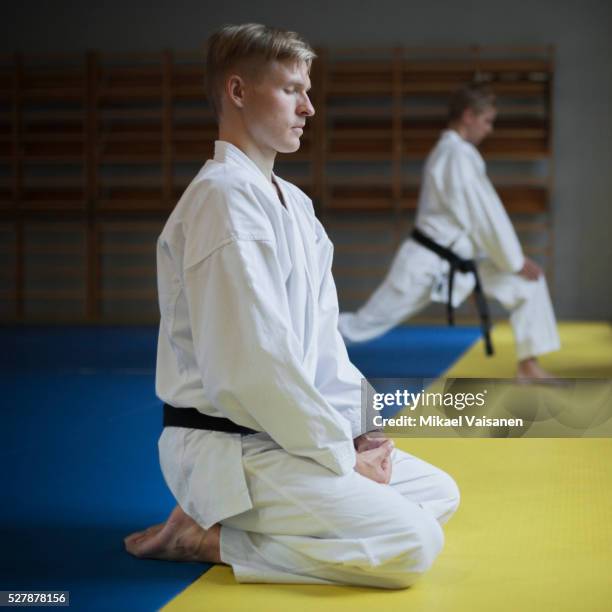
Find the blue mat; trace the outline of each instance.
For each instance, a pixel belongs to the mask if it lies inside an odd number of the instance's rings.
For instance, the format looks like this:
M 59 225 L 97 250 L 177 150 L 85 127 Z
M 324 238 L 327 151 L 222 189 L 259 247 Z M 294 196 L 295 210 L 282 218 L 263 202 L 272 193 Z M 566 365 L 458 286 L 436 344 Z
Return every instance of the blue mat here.
M 397 327 L 379 338 L 368 342 L 351 344 L 348 348 L 350 358 L 367 378 L 433 378 L 438 376 L 450 367 L 481 335 L 479 327 L 455 327 L 427 326 L 409 327 Z
M 157 330 L 150 328 L 0 328 L 0 342 L 7 349 L 0 358 L 3 399 L 0 450 L 2 464 L 0 518 L 0 590 L 70 590 L 71 609 L 92 611 L 153 610 L 161 607 L 208 569 L 205 565 L 135 560 L 123 551 L 122 536 L 164 519 L 175 505 L 159 471 L 156 443 L 160 432 L 161 404 L 154 394 L 154 367 Z M 478 336 L 478 329 L 399 328 L 376 341 L 350 347 L 351 356 L 368 377 L 435 376 L 448 367 Z

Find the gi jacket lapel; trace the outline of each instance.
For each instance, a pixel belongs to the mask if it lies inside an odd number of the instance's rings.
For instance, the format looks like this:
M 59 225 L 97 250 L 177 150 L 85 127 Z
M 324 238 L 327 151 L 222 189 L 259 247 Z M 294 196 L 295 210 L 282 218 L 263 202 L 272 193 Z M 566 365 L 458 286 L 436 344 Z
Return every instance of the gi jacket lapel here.
M 317 314 L 318 287 L 315 282 L 318 266 L 315 254 L 316 250 L 313 219 L 307 213 L 305 202 L 300 202 L 298 196 L 302 194 L 285 181 L 273 175 L 275 181 L 281 193 L 287 208 L 287 237 L 291 241 L 290 250 L 293 260 L 292 273 L 287 282 L 287 290 L 296 313 L 299 313 L 299 319 L 294 321 L 299 333 L 303 348 L 303 358 L 304 364 L 310 366 L 317 344 L 316 340 L 318 323 Z

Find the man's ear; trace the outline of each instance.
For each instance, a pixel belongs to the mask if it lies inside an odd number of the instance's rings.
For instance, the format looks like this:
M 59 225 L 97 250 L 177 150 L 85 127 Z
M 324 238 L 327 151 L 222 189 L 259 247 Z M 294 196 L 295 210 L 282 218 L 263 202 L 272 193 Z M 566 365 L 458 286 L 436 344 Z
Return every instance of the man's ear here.
M 477 113 L 471 108 L 469 107 L 464 110 L 462 117 L 462 122 L 466 125 L 472 125 L 477 116 Z
M 244 98 L 245 90 L 243 78 L 235 74 L 231 74 L 226 80 L 225 92 L 230 104 L 234 105 L 239 108 L 243 108 L 244 104 Z

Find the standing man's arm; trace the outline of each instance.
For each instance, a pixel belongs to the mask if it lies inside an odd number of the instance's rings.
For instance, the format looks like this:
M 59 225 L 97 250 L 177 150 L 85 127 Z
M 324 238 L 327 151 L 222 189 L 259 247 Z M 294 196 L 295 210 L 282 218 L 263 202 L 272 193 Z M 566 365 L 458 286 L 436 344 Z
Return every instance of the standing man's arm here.
M 469 218 L 469 226 L 470 236 L 478 250 L 484 252 L 500 270 L 513 273 L 521 273 L 528 260 L 524 256 L 520 243 L 507 213 L 493 186 L 484 172 L 480 171 L 471 160 L 460 154 L 454 154 L 448 162 L 447 185 L 447 196 L 450 202 L 456 202 L 460 208 L 467 211 Z

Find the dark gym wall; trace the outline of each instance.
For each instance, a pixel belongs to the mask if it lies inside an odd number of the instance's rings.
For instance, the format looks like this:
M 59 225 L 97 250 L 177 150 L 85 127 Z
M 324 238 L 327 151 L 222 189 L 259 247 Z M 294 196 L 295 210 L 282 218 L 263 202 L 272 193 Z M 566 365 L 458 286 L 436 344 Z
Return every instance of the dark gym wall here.
M 211 2 L 206 0 L 176 2 L 107 0 L 96 4 L 57 0 L 53 2 L 25 1 L 15 3 L 0 22 L 0 52 L 80 52 L 90 49 L 105 51 L 156 51 L 166 48 L 188 50 L 199 49 L 208 34 L 222 24 L 255 21 L 297 30 L 313 44 L 329 46 L 455 45 L 476 44 L 516 45 L 547 44 L 556 45 L 555 120 L 554 139 L 556 174 L 554 195 L 556 243 L 555 254 L 555 305 L 560 318 L 610 319 L 612 315 L 612 41 L 612 3 L 601 0 L 565 1 L 539 0 L 520 2 L 505 0 L 435 0 L 421 3 L 408 0 L 282 2 L 272 0 Z

